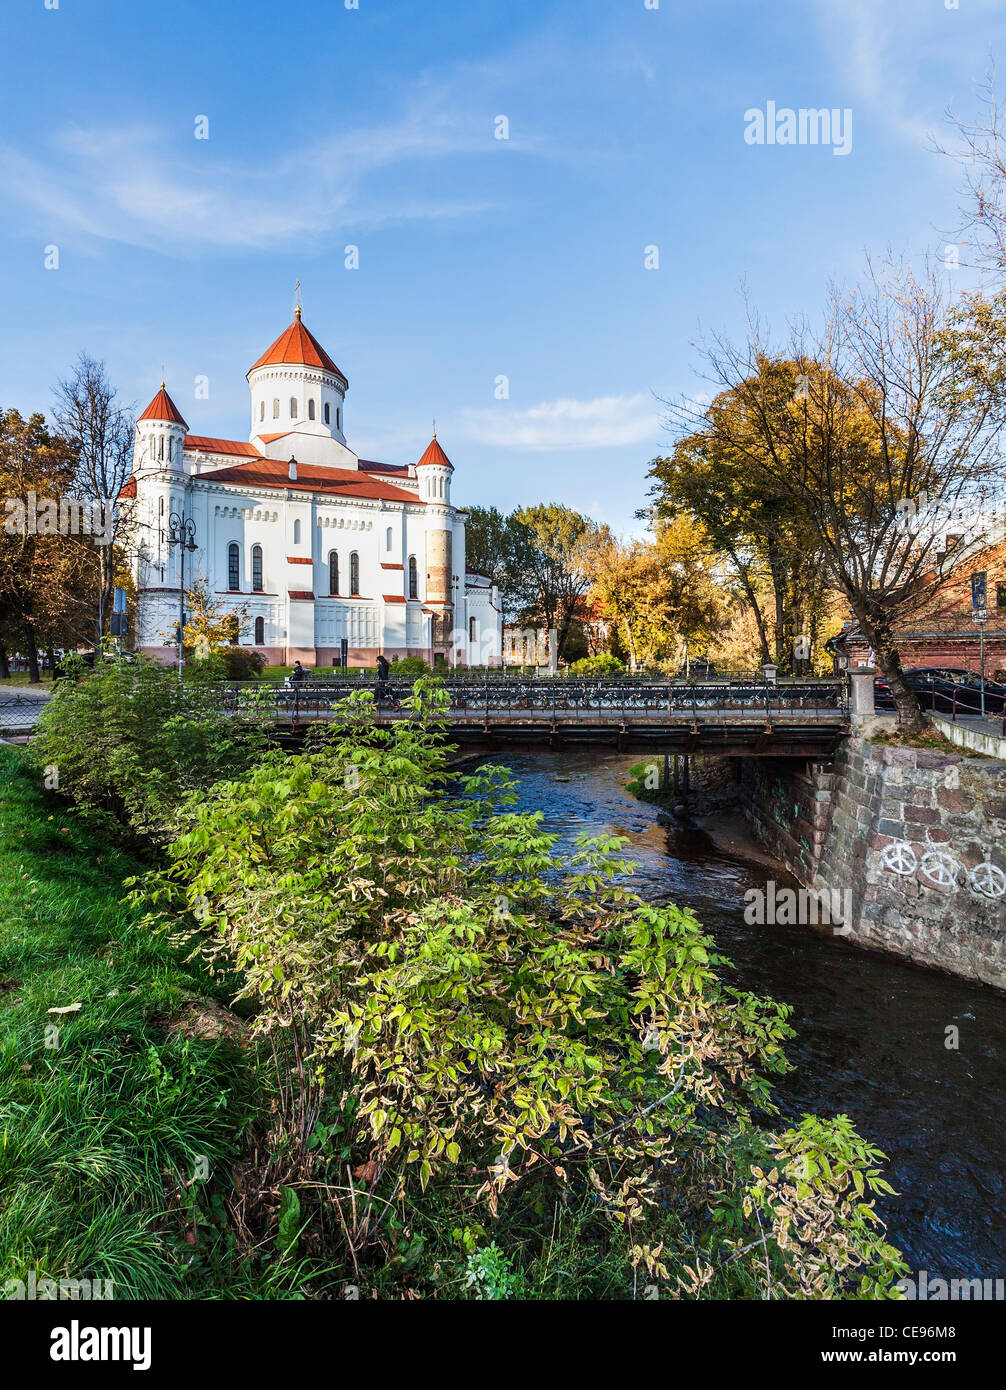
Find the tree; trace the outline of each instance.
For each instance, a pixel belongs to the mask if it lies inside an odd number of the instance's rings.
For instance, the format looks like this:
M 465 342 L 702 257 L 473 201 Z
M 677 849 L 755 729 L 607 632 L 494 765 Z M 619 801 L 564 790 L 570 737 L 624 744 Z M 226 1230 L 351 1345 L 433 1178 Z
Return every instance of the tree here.
M 530 540 L 527 530 L 516 519 L 516 514 L 504 515 L 495 507 L 486 508 L 475 506 L 468 509 L 466 528 L 466 566 L 487 575 L 500 592 L 504 622 L 527 604 L 530 561 Z
M 553 503 L 519 508 L 511 516 L 523 531 L 527 549 L 522 546 L 522 559 L 526 564 L 527 616 L 546 629 L 557 629 L 559 654 L 562 655 L 579 604 L 589 585 L 589 563 L 590 545 L 598 528 L 587 518 L 560 504 Z
M 87 595 L 97 576 L 101 546 L 93 544 L 91 538 L 61 523 L 60 504 L 72 490 L 76 461 L 73 451 L 63 438 L 50 432 L 42 415 L 37 413 L 25 420 L 15 408 L 0 413 L 0 493 L 7 507 L 0 536 L 0 645 L 25 650 L 32 682 L 39 681 L 39 647 L 76 646 L 86 629 Z
M 794 636 L 803 631 L 814 636 L 826 581 L 815 536 L 788 488 L 771 486 L 765 477 L 753 474 L 744 455 L 727 447 L 724 430 L 692 432 L 679 439 L 670 457 L 658 457 L 651 465 L 653 512 L 657 518 L 672 519 L 683 509 L 700 524 L 711 545 L 727 561 L 756 624 L 763 663 L 773 661 L 784 671 L 790 668 Z M 741 412 L 744 407 L 736 395 L 725 391 L 709 406 L 708 417 Z M 766 585 L 771 596 L 771 616 L 765 610 Z M 743 420 L 733 420 L 735 428 L 744 429 Z
M 722 596 L 709 573 L 709 553 L 699 529 L 689 517 L 682 515 L 670 522 L 658 522 L 655 540 L 619 543 L 606 532 L 599 533 L 590 555 L 591 595 L 614 622 L 633 670 L 661 657 L 672 657 L 677 666 L 687 648 L 703 650 L 715 631 L 722 609 Z
M 112 605 L 116 559 L 113 548 L 128 543 L 133 511 L 131 503 L 117 500 L 132 470 L 135 422 L 131 411 L 117 404 L 117 391 L 108 380 L 104 364 L 83 352 L 78 357 L 71 376 L 57 382 L 54 421 L 76 458 L 75 488 L 79 496 L 111 508 L 111 543 L 98 552 L 98 579 L 95 597 L 95 646 L 101 645 Z
M 970 541 L 976 541 L 983 527 L 982 506 L 1000 426 L 998 391 L 980 380 L 960 381 L 957 362 L 960 327 L 941 283 L 931 273 L 921 280 L 905 269 L 882 281 L 872 265 L 864 285 L 849 295 L 831 293 L 824 329 L 816 336 L 797 326 L 785 353 L 771 352 L 755 323 L 741 349 L 719 339 L 706 351 L 706 360 L 723 392 L 701 418 L 687 405 L 677 410 L 683 433 L 702 435 L 710 457 L 743 461 L 747 485 L 768 498 L 788 497 L 798 523 L 791 545 L 803 529 L 810 531 L 828 578 L 850 606 L 888 681 L 902 727 L 915 731 L 924 724 L 918 702 L 904 676 L 892 627 L 900 615 L 923 603 L 947 581 L 954 560 L 940 558 L 941 529 L 925 522 L 927 509 L 969 517 Z
M 213 599 L 205 582 L 196 579 L 186 590 L 186 609 L 188 618 L 183 631 L 184 648 L 192 651 L 197 659 L 203 660 L 238 641 L 243 624 L 247 624 L 248 612 L 246 605 L 238 608 L 223 605 Z

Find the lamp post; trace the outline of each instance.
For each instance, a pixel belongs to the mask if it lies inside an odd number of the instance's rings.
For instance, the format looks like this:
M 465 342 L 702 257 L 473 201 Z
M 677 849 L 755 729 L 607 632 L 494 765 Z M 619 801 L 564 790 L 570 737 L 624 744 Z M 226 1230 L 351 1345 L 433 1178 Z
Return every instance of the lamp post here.
M 169 547 L 180 546 L 180 587 L 178 631 L 178 679 L 182 680 L 183 670 L 183 639 L 185 590 L 184 592 L 185 552 L 194 552 L 197 548 L 195 537 L 196 530 L 194 521 L 178 513 L 172 512 L 169 516 L 167 540 Z

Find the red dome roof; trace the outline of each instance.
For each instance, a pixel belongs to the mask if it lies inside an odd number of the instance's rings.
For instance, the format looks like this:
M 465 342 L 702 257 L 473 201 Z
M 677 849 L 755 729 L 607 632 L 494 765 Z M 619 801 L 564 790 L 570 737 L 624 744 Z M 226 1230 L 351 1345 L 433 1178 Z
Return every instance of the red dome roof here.
M 149 419 L 169 422 L 181 425 L 187 429 L 187 425 L 177 408 L 166 391 L 162 381 L 160 389 L 151 402 L 138 418 L 139 421 Z
M 302 322 L 301 311 L 297 309 L 294 320 L 288 327 L 253 365 L 248 374 L 263 366 L 276 364 L 303 365 L 322 369 L 339 377 L 344 382 L 348 381 L 333 360 Z
M 453 465 L 442 449 L 435 436 L 420 459 L 416 466 L 421 467 L 425 465 L 437 465 L 453 469 Z

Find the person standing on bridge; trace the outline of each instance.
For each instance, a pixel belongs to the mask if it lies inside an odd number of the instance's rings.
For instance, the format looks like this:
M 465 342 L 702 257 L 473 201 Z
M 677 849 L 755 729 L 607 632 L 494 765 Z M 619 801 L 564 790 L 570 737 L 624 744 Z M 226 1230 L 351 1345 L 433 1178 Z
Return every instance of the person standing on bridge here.
M 299 660 L 296 660 L 291 671 L 290 680 L 292 684 L 298 684 L 305 683 L 308 678 L 308 673 Z
M 386 699 L 390 699 L 394 709 L 399 710 L 401 707 L 389 685 L 390 665 L 383 653 L 377 656 L 377 681 L 375 689 L 375 693 L 378 703 Z

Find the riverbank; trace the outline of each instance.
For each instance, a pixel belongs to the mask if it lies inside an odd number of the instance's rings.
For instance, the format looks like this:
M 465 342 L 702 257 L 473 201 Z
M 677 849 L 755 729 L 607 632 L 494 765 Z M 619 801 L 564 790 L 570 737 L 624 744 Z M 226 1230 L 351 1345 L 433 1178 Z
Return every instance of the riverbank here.
M 0 746 L 0 885 L 5 908 L 0 923 L 0 1012 L 5 1040 L 0 1056 L 4 1162 L 0 1167 L 0 1248 L 6 1279 L 63 1278 L 110 1281 L 116 1298 L 179 1298 L 230 1286 L 229 1296 L 257 1296 L 254 1262 L 238 1262 L 216 1223 L 222 1203 L 218 1181 L 238 1155 L 250 1110 L 250 1070 L 242 1050 L 229 1042 L 185 1034 L 172 1022 L 198 1008 L 213 1011 L 220 989 L 183 962 L 166 941 L 141 928 L 125 900 L 124 880 L 144 866 L 86 823 L 67 803 L 42 793 L 17 750 Z

